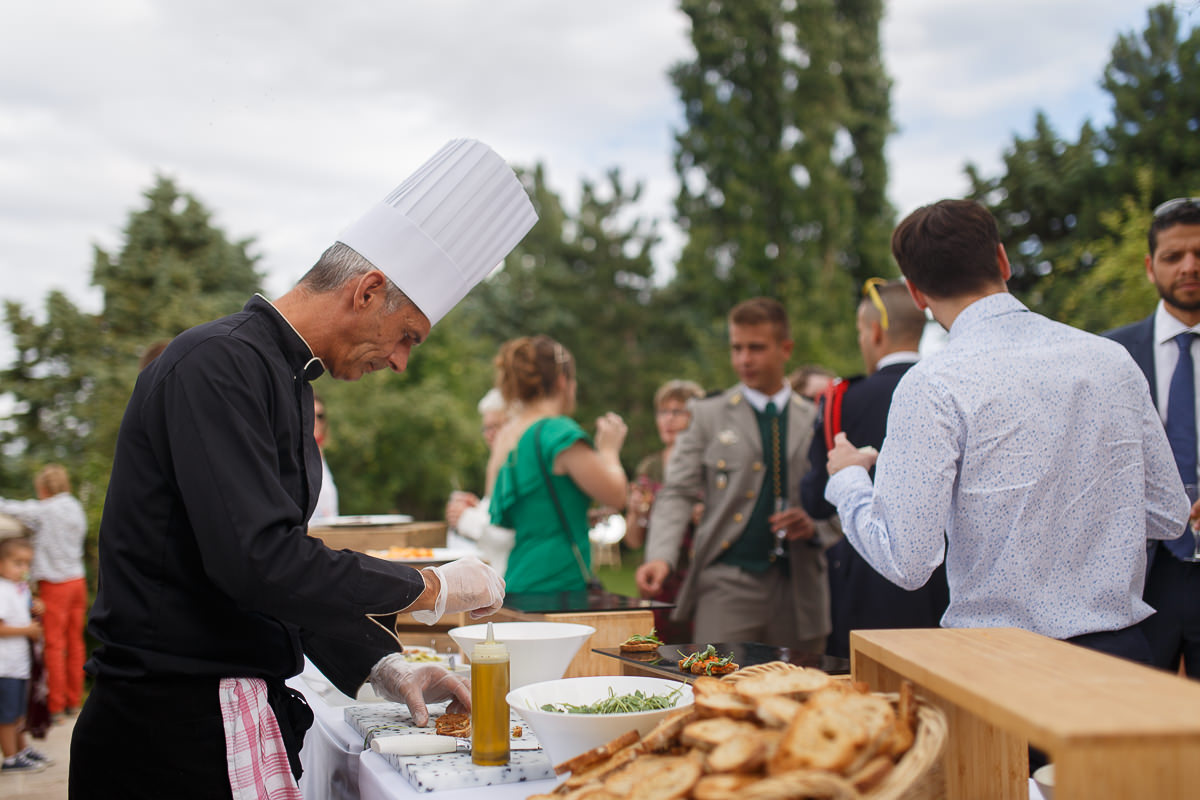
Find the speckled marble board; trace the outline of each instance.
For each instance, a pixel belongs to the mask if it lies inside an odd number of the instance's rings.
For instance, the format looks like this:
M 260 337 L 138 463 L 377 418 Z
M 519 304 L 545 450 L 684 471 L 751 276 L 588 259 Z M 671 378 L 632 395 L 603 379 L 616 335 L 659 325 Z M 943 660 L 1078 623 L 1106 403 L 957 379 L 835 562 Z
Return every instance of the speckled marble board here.
M 510 753 L 509 765 L 503 766 L 480 766 L 473 764 L 469 753 L 456 753 L 420 756 L 404 756 L 389 754 L 382 755 L 416 790 L 423 792 L 546 779 L 556 777 L 549 757 L 541 750 L 515 750 Z M 350 706 L 345 709 L 345 721 L 366 738 L 369 732 L 375 737 L 402 735 L 426 735 L 433 732 L 432 725 L 424 729 L 413 727 L 407 706 L 395 703 L 377 703 L 364 706 Z M 522 728 L 521 736 L 513 739 L 513 744 L 538 744 L 536 736 L 518 715 L 510 710 L 510 724 Z M 445 704 L 430 705 L 431 720 L 445 712 Z M 383 726 L 401 726 L 375 730 Z

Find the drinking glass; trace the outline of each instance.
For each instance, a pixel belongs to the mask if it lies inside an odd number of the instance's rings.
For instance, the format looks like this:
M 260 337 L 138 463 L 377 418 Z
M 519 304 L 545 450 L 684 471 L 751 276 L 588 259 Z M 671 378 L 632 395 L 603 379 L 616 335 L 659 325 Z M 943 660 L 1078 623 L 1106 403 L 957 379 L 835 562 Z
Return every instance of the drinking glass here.
M 786 530 L 781 528 L 773 532 L 775 540 L 775 544 L 771 554 L 776 559 L 788 557 L 788 553 L 785 546 L 786 540 Z M 777 497 L 775 501 L 775 514 L 784 511 L 787 507 L 787 500 L 783 497 Z

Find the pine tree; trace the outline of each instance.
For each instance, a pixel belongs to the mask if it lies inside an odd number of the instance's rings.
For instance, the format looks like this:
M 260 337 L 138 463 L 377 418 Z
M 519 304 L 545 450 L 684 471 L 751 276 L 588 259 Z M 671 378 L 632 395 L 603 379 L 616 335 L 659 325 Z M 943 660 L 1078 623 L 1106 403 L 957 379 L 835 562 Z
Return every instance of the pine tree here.
M 1016 136 L 1004 155 L 1004 172 L 987 178 L 968 165 L 973 197 L 987 204 L 997 217 L 1014 273 L 1010 288 L 1038 310 L 1059 319 L 1079 319 L 1090 326 L 1108 327 L 1093 314 L 1078 315 L 1076 290 L 1101 258 L 1129 249 L 1118 240 L 1137 227 L 1127 224 L 1129 201 L 1144 205 L 1143 233 L 1152 206 L 1172 196 L 1197 194 L 1200 183 L 1200 26 L 1184 35 L 1173 5 L 1163 4 L 1149 9 L 1146 30 L 1118 36 L 1100 85 L 1112 96 L 1113 121 L 1101 131 L 1087 120 L 1074 141 L 1062 138 L 1052 129 L 1043 112 L 1037 112 L 1032 137 Z
M 48 460 L 64 463 L 89 514 L 91 536 L 95 536 L 122 413 L 137 375 L 139 354 L 154 341 L 171 337 L 192 325 L 239 309 L 260 284 L 253 257 L 247 252 L 252 241 L 231 242 L 211 224 L 209 212 L 193 197 L 179 191 L 171 180 L 161 177 L 145 195 L 147 207 L 130 214 L 121 251 L 116 257 L 96 247 L 91 281 L 102 290 L 102 311 L 98 314 L 84 313 L 59 291 L 47 295 L 44 322 L 39 323 L 17 303 L 6 303 L 6 318 L 17 352 L 13 366 L 1 372 L 4 387 L 14 397 L 15 409 L 0 437 L 0 447 L 11 456 L 7 472 L 17 483 L 12 494 L 27 495 L 30 476 Z

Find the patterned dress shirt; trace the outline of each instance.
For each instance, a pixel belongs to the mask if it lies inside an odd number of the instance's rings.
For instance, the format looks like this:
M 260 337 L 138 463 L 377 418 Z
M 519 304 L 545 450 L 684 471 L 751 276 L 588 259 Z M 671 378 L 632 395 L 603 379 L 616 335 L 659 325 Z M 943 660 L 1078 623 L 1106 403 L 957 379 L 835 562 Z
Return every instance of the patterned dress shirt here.
M 849 541 L 877 571 L 904 588 L 920 587 L 944 557 L 952 598 L 942 623 L 945 627 L 1019 627 L 1059 639 L 1127 627 L 1153 613 L 1141 599 L 1146 565 L 1146 540 L 1176 538 L 1187 520 L 1189 505 L 1144 377 L 1121 345 L 1035 315 L 1008 293 L 987 296 L 965 308 L 952 324 L 946 349 L 919 362 L 904 376 L 895 393 L 873 485 L 862 467 L 845 468 L 830 478 L 825 497 L 836 505 Z

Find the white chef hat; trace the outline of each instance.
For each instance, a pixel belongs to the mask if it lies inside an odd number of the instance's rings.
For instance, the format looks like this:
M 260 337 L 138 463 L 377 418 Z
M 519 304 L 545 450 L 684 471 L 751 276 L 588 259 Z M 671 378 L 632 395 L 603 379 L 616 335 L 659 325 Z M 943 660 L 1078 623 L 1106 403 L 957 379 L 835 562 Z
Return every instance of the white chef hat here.
M 428 318 L 434 325 L 506 257 L 538 219 L 532 205 L 515 173 L 498 154 L 478 140 L 453 139 L 379 203 L 341 233 L 337 240 L 353 249 L 387 275 Z

